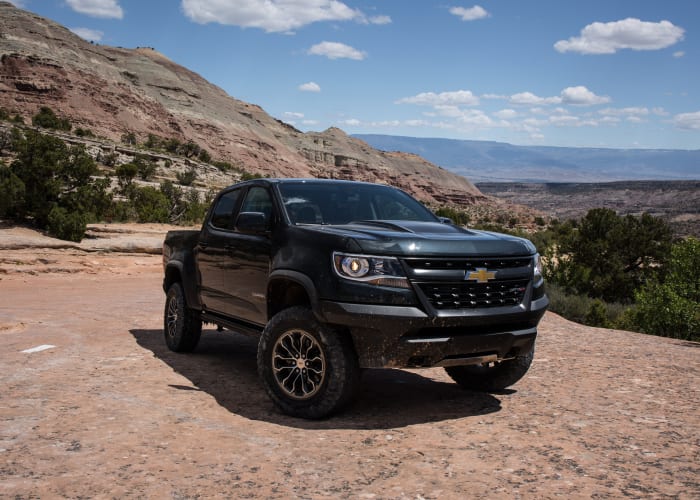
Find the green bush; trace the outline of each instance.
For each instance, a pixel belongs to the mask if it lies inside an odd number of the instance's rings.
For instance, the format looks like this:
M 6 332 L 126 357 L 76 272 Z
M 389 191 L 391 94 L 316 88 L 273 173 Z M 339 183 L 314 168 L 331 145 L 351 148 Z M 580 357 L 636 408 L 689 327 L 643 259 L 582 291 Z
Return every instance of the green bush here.
M 32 119 L 32 124 L 39 127 L 64 131 L 71 131 L 72 125 L 68 119 L 58 117 L 51 108 L 45 106 L 40 108 L 40 110 Z
M 25 198 L 25 187 L 24 182 L 7 167 L 0 167 L 0 217 L 16 218 L 22 214 Z
M 631 323 L 643 332 L 657 335 L 696 341 L 700 341 L 700 241 L 692 237 L 677 243 L 672 247 L 670 260 L 664 276 L 664 281 L 653 281 L 646 284 L 635 294 L 636 306 L 630 314 Z
M 593 298 L 599 298 L 607 302 L 632 302 L 635 289 L 656 276 L 668 257 L 672 240 L 671 228 L 661 219 L 644 214 L 640 217 L 618 216 L 611 209 L 591 209 L 579 224 L 571 221 L 556 227 L 556 254 L 546 278 L 565 287 L 569 295 L 586 295 Z
M 183 186 L 189 186 L 193 184 L 197 177 L 197 173 L 195 169 L 191 168 L 184 172 L 177 172 L 176 175 L 179 184 Z
M 69 212 L 61 206 L 55 206 L 49 211 L 48 218 L 47 230 L 50 235 L 60 239 L 77 242 L 81 241 L 85 234 L 87 223 L 84 215 L 77 212 Z
M 133 204 L 137 214 L 138 222 L 145 223 L 165 223 L 169 222 L 169 215 L 170 209 L 168 199 L 165 195 L 158 190 L 150 186 L 136 188 L 133 199 Z

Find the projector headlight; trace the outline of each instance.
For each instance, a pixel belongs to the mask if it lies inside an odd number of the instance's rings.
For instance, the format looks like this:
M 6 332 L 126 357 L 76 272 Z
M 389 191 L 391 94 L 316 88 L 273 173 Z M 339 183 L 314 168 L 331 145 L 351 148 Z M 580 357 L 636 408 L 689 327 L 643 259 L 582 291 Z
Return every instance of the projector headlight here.
M 535 286 L 539 286 L 539 285 L 543 279 L 543 266 L 541 256 L 538 254 L 536 254 L 533 259 L 534 259 L 534 280 Z
M 400 288 L 410 288 L 410 285 L 401 266 L 397 258 L 392 257 L 383 257 L 362 255 L 346 254 L 334 251 L 333 256 L 334 271 L 341 277 L 345 279 L 381 286 Z

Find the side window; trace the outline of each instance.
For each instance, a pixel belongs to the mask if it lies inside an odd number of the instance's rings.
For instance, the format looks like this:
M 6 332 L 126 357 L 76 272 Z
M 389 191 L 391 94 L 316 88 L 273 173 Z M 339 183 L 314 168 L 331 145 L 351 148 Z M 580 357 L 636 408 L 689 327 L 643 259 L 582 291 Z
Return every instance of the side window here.
M 269 221 L 272 213 L 272 201 L 268 190 L 262 187 L 255 186 L 250 189 L 240 210 L 240 212 L 259 212 L 265 214 L 267 220 Z
M 235 207 L 240 194 L 240 188 L 222 195 L 213 210 L 210 222 L 214 227 L 222 229 L 229 229 L 231 226 L 231 221 L 232 213 Z

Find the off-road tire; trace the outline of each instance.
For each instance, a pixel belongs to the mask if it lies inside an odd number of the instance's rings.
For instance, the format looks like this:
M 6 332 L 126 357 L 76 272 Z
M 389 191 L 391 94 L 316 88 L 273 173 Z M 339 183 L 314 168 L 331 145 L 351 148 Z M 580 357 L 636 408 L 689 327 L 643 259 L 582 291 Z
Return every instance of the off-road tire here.
M 532 362 L 534 355 L 534 345 L 533 348 L 528 354 L 504 361 L 500 362 L 478 365 L 446 367 L 445 370 L 450 377 L 461 386 L 466 389 L 482 392 L 495 392 L 500 391 L 518 382 L 527 372 Z
M 309 419 L 319 419 L 329 416 L 343 408 L 353 399 L 359 384 L 360 372 L 357 356 L 348 335 L 318 321 L 311 311 L 304 307 L 292 307 L 279 312 L 269 321 L 260 338 L 257 355 L 258 372 L 267 393 L 279 410 L 288 415 Z
M 164 313 L 164 336 L 167 347 L 174 352 L 191 352 L 196 348 L 201 336 L 202 326 L 201 315 L 199 311 L 188 308 L 182 287 L 179 282 L 174 282 L 167 291 Z

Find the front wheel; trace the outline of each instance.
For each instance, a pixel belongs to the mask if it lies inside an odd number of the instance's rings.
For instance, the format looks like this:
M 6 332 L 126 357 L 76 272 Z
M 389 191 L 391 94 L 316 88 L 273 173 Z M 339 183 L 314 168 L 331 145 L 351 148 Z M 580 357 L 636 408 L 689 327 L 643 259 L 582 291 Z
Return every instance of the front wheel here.
M 264 330 L 259 342 L 257 357 L 258 372 L 268 395 L 281 411 L 292 416 L 310 419 L 323 418 L 339 410 L 351 400 L 359 383 L 360 372 L 356 354 L 348 336 L 318 321 L 310 310 L 304 307 L 294 307 L 282 311 L 273 317 Z
M 181 283 L 175 282 L 169 288 L 167 293 L 164 314 L 164 336 L 166 344 L 170 350 L 177 352 L 190 352 L 195 349 L 201 337 L 202 325 L 201 316 L 199 311 L 189 308 L 188 309 Z
M 502 390 L 514 384 L 522 378 L 528 370 L 532 362 L 534 355 L 534 345 L 531 351 L 522 356 L 518 356 L 512 359 L 499 362 L 477 365 L 446 367 L 445 370 L 450 377 L 461 386 L 470 390 L 485 392 L 492 392 Z

